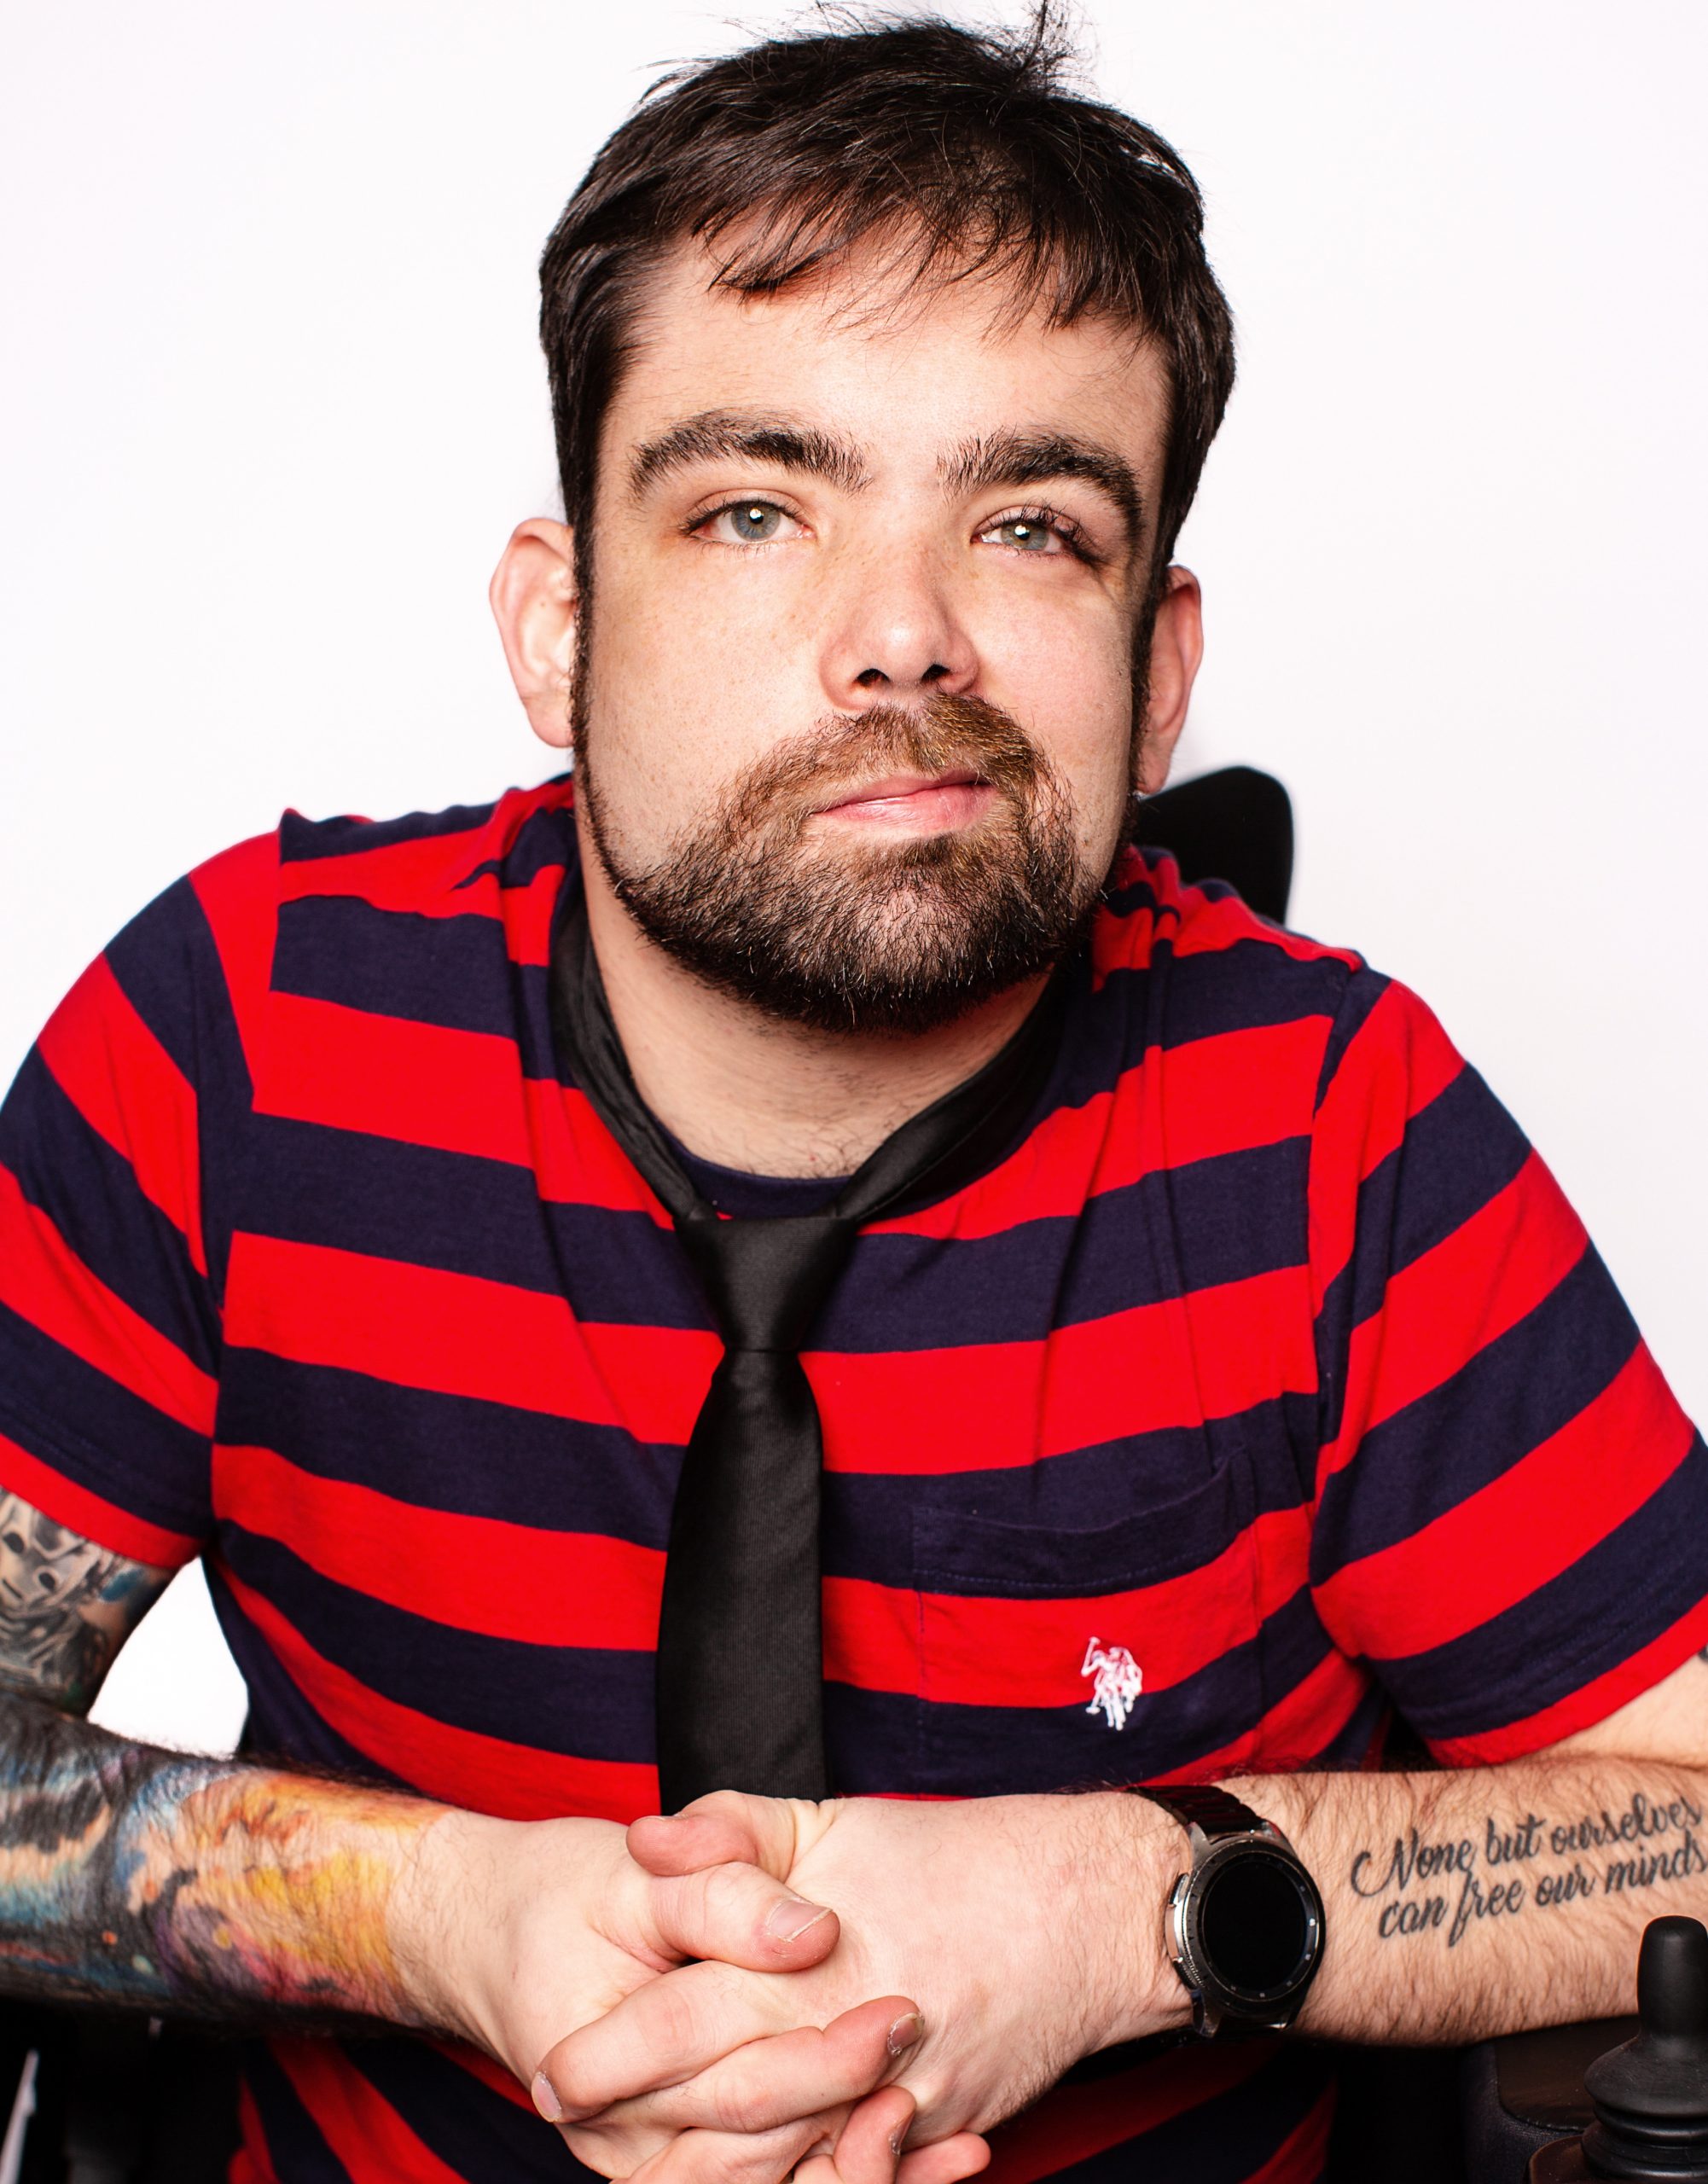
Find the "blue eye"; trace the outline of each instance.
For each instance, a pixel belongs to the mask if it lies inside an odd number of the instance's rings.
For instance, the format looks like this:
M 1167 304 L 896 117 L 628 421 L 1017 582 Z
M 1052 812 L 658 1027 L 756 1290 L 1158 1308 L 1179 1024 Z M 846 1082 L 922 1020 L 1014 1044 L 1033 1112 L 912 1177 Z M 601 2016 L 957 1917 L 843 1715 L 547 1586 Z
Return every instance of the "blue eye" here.
M 774 505 L 756 502 L 735 505 L 724 511 L 735 537 L 743 543 L 764 543 L 774 536 L 781 520 L 782 512 Z
M 1032 553 L 1047 552 L 1055 535 L 1049 526 L 1032 519 L 1018 517 L 1005 520 L 996 526 L 997 535 L 1005 544 L 1016 550 Z

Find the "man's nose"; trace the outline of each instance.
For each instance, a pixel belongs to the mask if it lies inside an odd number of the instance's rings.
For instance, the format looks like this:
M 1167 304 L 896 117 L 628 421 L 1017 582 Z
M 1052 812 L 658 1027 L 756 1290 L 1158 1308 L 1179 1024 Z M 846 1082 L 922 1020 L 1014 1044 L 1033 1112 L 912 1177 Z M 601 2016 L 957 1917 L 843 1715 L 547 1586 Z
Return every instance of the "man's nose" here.
M 938 555 L 922 550 L 887 554 L 877 566 L 866 561 L 848 570 L 826 636 L 821 671 L 826 696 L 839 709 L 855 712 L 882 702 L 906 704 L 932 694 L 967 694 L 977 682 L 979 664 L 976 648 L 956 607 L 950 577 Z

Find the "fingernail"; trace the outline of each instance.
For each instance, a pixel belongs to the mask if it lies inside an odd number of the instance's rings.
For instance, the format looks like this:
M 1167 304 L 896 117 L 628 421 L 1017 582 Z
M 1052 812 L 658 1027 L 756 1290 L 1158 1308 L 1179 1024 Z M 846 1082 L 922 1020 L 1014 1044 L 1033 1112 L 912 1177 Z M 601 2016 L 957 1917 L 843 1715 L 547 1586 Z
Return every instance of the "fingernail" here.
M 537 2072 L 532 2082 L 532 2095 L 537 2111 L 547 2120 L 555 2123 L 561 2121 L 564 2111 L 555 2089 L 543 2072 Z
M 794 1942 L 828 1915 L 828 1908 L 816 1906 L 799 1897 L 786 1897 L 775 1905 L 765 1920 L 765 1931 L 771 1938 L 781 1942 Z
M 890 2025 L 886 2037 L 887 2049 L 892 2057 L 898 2056 L 916 2043 L 921 2036 L 923 2029 L 922 2018 L 917 2012 L 909 2012 L 898 2018 Z

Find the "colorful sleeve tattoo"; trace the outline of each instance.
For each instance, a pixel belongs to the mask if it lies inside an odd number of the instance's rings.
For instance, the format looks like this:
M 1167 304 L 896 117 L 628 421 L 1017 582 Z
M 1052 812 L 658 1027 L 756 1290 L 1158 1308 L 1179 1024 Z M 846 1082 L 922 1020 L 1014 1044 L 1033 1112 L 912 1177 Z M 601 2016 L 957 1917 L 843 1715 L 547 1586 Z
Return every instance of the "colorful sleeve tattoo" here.
M 86 1708 L 119 1645 L 166 1581 L 166 1574 L 115 1556 L 63 1531 L 14 1496 L 0 1496 L 0 1985 L 12 1991 L 299 2029 L 358 2017 L 412 2021 L 387 1937 L 387 1906 L 397 1873 L 440 1809 L 380 1792 L 131 1745 L 70 1716 Z

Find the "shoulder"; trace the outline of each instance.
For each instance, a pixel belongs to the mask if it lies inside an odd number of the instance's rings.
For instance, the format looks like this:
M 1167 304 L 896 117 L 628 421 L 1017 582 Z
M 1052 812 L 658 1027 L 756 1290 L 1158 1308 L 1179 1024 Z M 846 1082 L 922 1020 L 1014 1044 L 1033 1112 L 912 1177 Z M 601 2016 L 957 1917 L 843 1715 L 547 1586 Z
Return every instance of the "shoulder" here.
M 286 814 L 277 832 L 278 894 L 286 902 L 317 895 L 356 896 L 382 907 L 433 915 L 468 906 L 455 899 L 477 890 L 528 886 L 545 868 L 559 873 L 572 852 L 572 784 L 565 775 L 530 789 L 511 789 L 491 803 L 379 821 L 347 816 L 313 822 L 293 811 Z
M 1233 889 L 1222 880 L 1184 881 L 1172 854 L 1155 848 L 1129 848 L 1118 865 L 1092 929 L 1093 975 L 1098 986 L 1128 973 L 1161 975 L 1176 1003 L 1200 996 L 1210 1009 L 1205 1031 L 1225 1013 L 1230 1029 L 1241 1020 L 1275 1022 L 1289 1016 L 1339 1016 L 1352 995 L 1380 990 L 1387 984 L 1356 950 L 1322 942 L 1276 925 L 1248 907 Z

